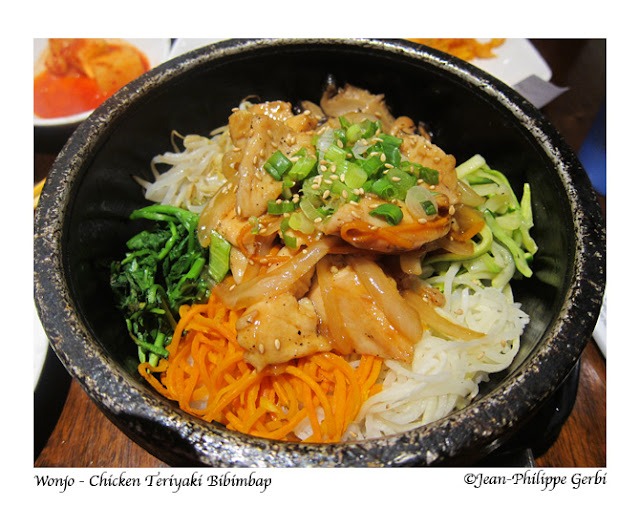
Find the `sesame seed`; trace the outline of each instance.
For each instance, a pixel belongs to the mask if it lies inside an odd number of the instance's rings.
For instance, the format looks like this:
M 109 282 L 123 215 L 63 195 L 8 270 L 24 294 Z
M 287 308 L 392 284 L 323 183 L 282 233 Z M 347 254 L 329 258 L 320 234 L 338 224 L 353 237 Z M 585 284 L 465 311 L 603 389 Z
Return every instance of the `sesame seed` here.
M 322 220 L 322 218 L 320 217 L 316 217 L 314 220 L 315 223 L 320 223 Z
M 330 195 L 330 191 L 328 190 L 326 190 L 323 194 L 323 199 L 328 199 Z
M 395 176 L 391 178 L 393 180 L 391 181 L 398 182 L 402 179 L 399 177 Z
M 338 179 L 338 175 L 334 174 L 333 173 L 330 177 L 331 180 L 336 180 Z
M 455 213 L 455 207 L 452 205 L 450 205 L 449 208 L 449 213 L 450 215 L 454 215 Z
M 383 152 L 381 156 L 380 155 L 380 159 L 382 162 L 386 162 L 386 156 Z
M 281 344 L 279 339 L 275 339 L 274 344 L 276 350 L 280 350 Z
M 346 174 L 342 173 L 339 178 L 341 182 L 344 182 L 345 180 L 345 175 Z
M 422 224 L 426 224 L 428 220 L 425 218 L 420 218 L 419 220 L 418 218 L 418 223 Z
M 395 166 L 390 163 L 386 163 L 385 162 L 384 167 L 388 169 L 395 168 L 393 167 Z
M 485 352 L 483 351 L 479 353 L 477 357 L 478 360 L 482 359 L 485 355 Z
M 265 350 L 265 348 L 263 344 L 261 342 L 259 345 L 259 352 L 262 354 L 264 354 Z
M 342 196 L 345 200 L 346 199 L 348 198 L 348 194 L 347 190 L 343 190 L 342 192 Z

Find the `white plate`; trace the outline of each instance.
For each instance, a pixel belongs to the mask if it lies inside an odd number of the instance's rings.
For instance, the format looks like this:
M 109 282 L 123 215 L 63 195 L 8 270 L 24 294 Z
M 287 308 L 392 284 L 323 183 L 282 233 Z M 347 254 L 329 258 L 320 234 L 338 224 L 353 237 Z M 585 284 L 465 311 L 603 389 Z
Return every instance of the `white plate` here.
M 526 39 L 513 39 L 505 39 L 504 44 L 494 49 L 495 58 L 485 59 L 475 59 L 470 62 L 511 86 L 515 85 L 524 79 L 532 75 L 537 76 L 545 81 L 549 81 L 552 76 L 551 70 L 547 64 L 530 41 Z
M 507 40 L 500 46 L 494 49 L 495 58 L 487 59 L 475 59 L 470 62 L 511 86 L 532 75 L 536 75 L 545 81 L 550 81 L 552 74 L 550 68 L 529 40 L 512 38 Z M 175 40 L 170 52 L 170 59 L 187 52 L 219 41 L 224 39 L 184 38 Z
M 171 39 L 137 38 L 132 39 L 121 39 L 133 45 L 146 55 L 151 68 L 155 67 L 168 59 L 171 46 Z M 34 125 L 41 127 L 51 127 L 74 124 L 82 121 L 88 117 L 93 111 L 91 110 L 75 115 L 57 118 L 40 118 L 34 115 Z M 41 55 L 47 46 L 48 39 L 34 39 L 34 73 L 39 72 L 40 60 Z

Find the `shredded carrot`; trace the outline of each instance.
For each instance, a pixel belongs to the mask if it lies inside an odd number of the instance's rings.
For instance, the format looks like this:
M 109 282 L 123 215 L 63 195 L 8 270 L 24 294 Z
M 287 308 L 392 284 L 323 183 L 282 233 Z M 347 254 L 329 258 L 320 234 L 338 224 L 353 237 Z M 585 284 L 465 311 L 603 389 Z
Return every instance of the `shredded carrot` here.
M 324 352 L 290 361 L 286 364 L 269 366 L 259 371 L 243 360 L 244 351 L 238 343 L 235 326 L 238 316 L 237 312 L 226 308 L 216 296 L 212 295 L 207 303 L 181 307 L 179 320 L 171 343 L 167 348 L 170 356 L 152 368 L 149 363 L 140 364 L 139 372 L 160 394 L 178 403 L 181 409 L 205 420 L 221 423 L 230 429 L 270 439 L 300 441 L 294 432 L 307 418 L 310 435 L 304 440 L 311 442 L 339 442 L 356 418 L 364 401 L 383 387 L 377 383 L 383 361 L 380 357 L 363 355 L 355 368 L 344 357 L 332 352 Z

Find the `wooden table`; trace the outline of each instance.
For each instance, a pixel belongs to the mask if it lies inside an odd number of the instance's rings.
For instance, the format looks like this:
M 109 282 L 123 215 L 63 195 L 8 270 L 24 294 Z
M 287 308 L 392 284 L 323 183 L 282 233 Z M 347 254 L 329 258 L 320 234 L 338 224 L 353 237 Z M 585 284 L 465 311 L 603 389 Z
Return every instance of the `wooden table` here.
M 72 380 L 58 420 L 44 448 L 35 461 L 35 467 L 168 467 L 135 444 L 116 428 L 99 410 L 84 392 L 77 381 Z M 605 98 L 605 40 L 533 40 L 534 44 L 552 69 L 554 85 L 570 87 L 568 91 L 542 109 L 575 151 L 579 150 Z M 606 363 L 594 341 L 590 340 L 581 361 L 578 390 L 574 408 L 554 444 L 534 461 L 537 467 L 606 467 Z M 55 153 L 37 152 L 35 156 L 34 182 L 45 176 L 55 157 Z M 606 199 L 601 196 L 601 203 L 606 213 Z

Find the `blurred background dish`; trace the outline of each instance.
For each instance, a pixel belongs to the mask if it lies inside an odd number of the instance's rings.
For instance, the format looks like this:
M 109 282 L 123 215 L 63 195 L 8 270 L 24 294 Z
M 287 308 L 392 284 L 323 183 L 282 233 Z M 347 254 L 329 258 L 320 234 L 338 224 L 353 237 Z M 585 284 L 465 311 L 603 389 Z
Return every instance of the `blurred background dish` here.
M 59 150 L 76 127 L 93 112 L 98 105 L 119 88 L 145 71 L 158 65 L 168 59 L 171 46 L 171 39 L 51 39 L 53 44 L 47 39 L 34 39 L 34 136 L 36 144 L 44 151 L 55 152 Z
M 471 63 L 511 86 L 532 75 L 536 76 L 545 81 L 549 81 L 552 76 L 551 70 L 534 46 L 528 39 L 520 38 L 506 38 L 504 42 L 491 49 L 495 57 L 483 58 L 476 58 L 469 60 Z M 170 53 L 170 59 L 187 52 L 219 41 L 224 39 L 216 38 L 179 38 L 174 41 Z M 408 39 L 414 41 L 431 39 Z M 477 39 L 481 42 L 490 39 Z M 438 39 L 442 40 L 454 40 L 452 39 Z

